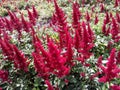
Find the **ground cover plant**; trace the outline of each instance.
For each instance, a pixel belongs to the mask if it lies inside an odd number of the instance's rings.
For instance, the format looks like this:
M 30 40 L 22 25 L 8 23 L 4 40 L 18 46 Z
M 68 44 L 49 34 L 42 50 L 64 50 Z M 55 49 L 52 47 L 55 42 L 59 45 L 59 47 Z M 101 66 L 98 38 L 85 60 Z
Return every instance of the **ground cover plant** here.
M 44 0 L 42 1 L 36 0 L 36 2 L 32 3 L 28 0 L 23 1 L 22 8 L 17 8 L 15 5 L 15 9 L 6 8 L 3 4 L 1 7 L 5 9 L 8 15 L 7 16 L 1 15 L 0 20 L 0 90 L 120 90 L 120 28 L 120 0 L 105 0 L 107 1 L 101 0 L 48 0 Z

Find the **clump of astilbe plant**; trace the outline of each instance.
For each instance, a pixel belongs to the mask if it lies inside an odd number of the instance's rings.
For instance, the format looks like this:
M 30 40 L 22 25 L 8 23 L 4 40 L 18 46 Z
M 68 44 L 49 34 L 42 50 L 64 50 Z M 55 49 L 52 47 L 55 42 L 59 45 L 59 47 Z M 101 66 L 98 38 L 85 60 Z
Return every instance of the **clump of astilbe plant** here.
M 103 48 L 95 51 L 92 49 L 96 48 L 95 44 L 100 41 L 95 40 L 96 37 L 91 25 L 91 22 L 97 24 L 99 15 L 92 19 L 92 14 L 85 12 L 85 21 L 81 18 L 83 14 L 79 11 L 80 5 L 76 2 L 69 1 L 73 4 L 72 7 L 72 23 L 69 25 L 67 21 L 67 17 L 65 13 L 59 5 L 58 6 L 57 0 L 48 0 L 54 3 L 55 10 L 52 17 L 51 21 L 50 26 L 58 35 L 58 40 L 55 38 L 53 38 L 47 34 L 44 34 L 44 36 L 40 37 L 34 27 L 36 24 L 38 17 L 38 13 L 33 5 L 32 10 L 27 9 L 28 13 L 28 22 L 22 13 L 19 19 L 16 14 L 8 10 L 11 19 L 4 18 L 0 18 L 0 29 L 1 33 L 0 40 L 0 46 L 1 52 L 4 57 L 1 63 L 5 64 L 0 70 L 0 78 L 6 83 L 6 86 L 11 86 L 12 90 L 22 88 L 26 90 L 35 89 L 46 90 L 44 89 L 51 90 L 85 90 L 83 89 L 91 90 L 95 90 L 100 89 L 105 86 L 108 81 L 109 83 L 107 89 L 109 88 L 113 90 L 119 90 L 119 84 L 115 83 L 111 80 L 118 78 L 120 70 L 119 67 L 120 59 L 119 61 L 120 52 L 116 50 L 114 45 L 112 45 L 113 41 L 119 40 L 119 14 L 116 14 L 116 17 L 114 17 L 105 11 L 105 7 L 101 5 L 101 13 L 105 13 L 104 24 L 103 22 L 101 33 L 104 33 L 101 35 L 101 39 L 106 37 L 109 43 L 108 47 L 104 45 L 97 48 Z M 12 40 L 11 34 L 15 32 L 13 29 L 17 30 L 18 34 L 21 35 L 20 40 L 20 45 L 25 45 L 21 43 L 23 31 L 31 35 L 30 40 L 31 38 L 30 44 L 34 50 L 31 51 L 29 57 L 26 57 L 26 54 L 20 48 L 18 44 L 18 46 L 11 42 Z M 104 60 L 109 56 L 106 63 L 103 64 Z M 108 39 L 111 34 L 112 40 Z M 5 87 L 0 84 L 4 89 L 9 89 Z M 85 7 L 85 0 L 82 0 L 84 5 Z M 104 44 L 104 40 L 100 43 Z M 97 52 L 99 52 L 97 56 L 95 56 Z M 104 3 L 100 4 L 104 6 Z M 111 50 L 110 55 L 108 54 Z M 96 61 L 98 57 L 98 62 Z M 102 55 L 105 54 L 106 56 Z M 104 84 L 100 83 L 103 82 Z M 101 20 L 98 21 L 101 22 Z M 109 49 L 108 50 L 103 49 Z

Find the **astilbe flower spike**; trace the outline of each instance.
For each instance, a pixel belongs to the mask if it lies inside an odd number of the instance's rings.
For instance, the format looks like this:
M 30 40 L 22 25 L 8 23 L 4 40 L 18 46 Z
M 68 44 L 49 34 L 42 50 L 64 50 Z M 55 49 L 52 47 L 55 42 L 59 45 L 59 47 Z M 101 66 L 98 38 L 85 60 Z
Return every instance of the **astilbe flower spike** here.
M 112 36 L 112 39 L 116 42 L 118 42 L 120 38 L 119 35 L 119 31 L 118 24 L 115 18 L 113 16 L 112 18 L 112 25 L 111 32 L 110 32 Z
M 78 28 L 79 21 L 81 16 L 81 12 L 79 10 L 79 5 L 76 1 L 74 4 L 73 2 L 72 9 L 73 9 L 72 14 L 72 24 L 73 28 Z
M 35 13 L 33 13 L 28 9 L 27 8 L 29 20 L 32 25 L 35 25 L 36 24 L 36 20 L 33 14 Z
M 55 13 L 54 14 L 57 20 L 57 23 L 58 27 L 62 30 L 59 32 L 63 32 L 64 34 L 65 30 L 64 32 L 65 28 L 69 28 L 68 27 L 66 20 L 66 17 L 63 11 L 58 5 L 56 1 L 57 0 L 54 0 Z
M 102 13 L 105 9 L 104 4 L 102 2 L 100 5 L 100 10 Z
M 8 29 L 11 33 L 13 31 L 13 27 L 11 21 L 6 18 L 5 17 L 6 26 L 5 26 L 7 31 Z
M 89 22 L 87 25 L 88 29 L 87 27 L 89 36 L 90 39 L 89 39 L 92 44 L 95 38 L 93 30 L 92 30 Z
M 33 52 L 32 55 L 34 59 L 34 67 L 36 71 L 37 72 L 39 77 L 41 77 L 46 80 L 47 79 L 48 79 L 50 75 L 49 71 L 50 72 L 48 67 L 46 67 L 48 66 L 44 64 L 46 63 L 42 60 L 44 60 L 41 55 L 35 52 Z
M 22 51 L 18 50 L 18 48 L 14 45 L 13 47 L 15 55 L 14 56 L 14 63 L 15 67 L 22 70 L 26 72 L 28 71 L 28 68 L 29 62 L 26 61 L 29 59 L 27 59 Z
M 20 20 L 16 15 L 16 14 L 10 11 L 8 11 L 8 13 L 10 17 L 11 24 L 13 25 L 14 29 L 18 31 L 20 37 L 21 35 L 22 25 Z
M 81 29 L 80 28 L 75 31 L 74 42 L 75 49 L 77 49 L 77 51 L 78 51 L 80 43 L 81 37 L 79 33 L 79 30 L 81 34 Z
M 101 69 L 103 74 L 104 72 L 104 74 L 100 79 L 99 77 L 99 82 L 105 82 L 103 83 L 109 82 L 113 79 L 118 77 L 118 72 L 119 74 L 120 70 L 116 64 L 116 60 L 115 55 L 116 50 L 114 47 L 111 51 L 110 56 L 108 59 L 108 62 L 106 63 L 106 67 L 101 65 L 99 66 Z
M 88 11 L 87 10 L 85 17 L 87 22 L 91 21 L 90 20 L 90 16 Z
M 67 59 L 67 64 L 68 62 L 71 66 L 73 64 L 72 59 L 73 61 L 73 56 L 72 43 L 71 38 L 69 36 L 68 42 L 66 55 Z
M 99 21 L 98 17 L 99 16 L 95 15 L 95 19 L 94 24 L 96 25 Z
M 35 6 L 32 6 L 33 14 L 36 19 L 38 19 L 38 13 L 36 9 L 35 10 Z
M 66 17 L 63 11 L 58 5 L 57 3 L 56 0 L 54 0 L 54 7 L 55 7 L 55 11 L 53 15 L 54 17 L 53 17 L 54 19 L 51 20 L 54 20 L 54 21 L 52 21 L 53 23 L 50 24 L 51 24 L 54 30 L 59 33 L 59 40 L 60 42 L 59 43 L 60 43 L 60 47 L 62 48 L 62 47 L 66 46 L 67 47 L 67 38 L 66 38 L 66 32 L 68 32 L 69 29 L 68 23 L 66 22 Z M 55 21 L 56 20 L 56 21 Z
M 13 45 L 9 43 L 8 42 L 8 41 L 4 39 L 0 39 L 0 48 L 2 49 L 2 53 L 5 57 L 6 55 L 5 60 L 7 59 L 13 61 L 14 58 L 12 57 L 14 56 Z
M 105 23 L 103 23 L 102 29 L 102 33 L 106 36 L 108 36 L 110 33 L 110 28 L 112 27 L 108 26 L 108 29 L 106 26 L 108 25 Z
M 102 33 L 106 35 L 106 24 L 104 22 L 102 28 Z
M 21 18 L 23 26 L 23 29 L 27 32 L 31 31 L 30 30 L 30 26 L 31 27 L 30 23 L 26 21 L 22 13 Z
M 110 17 L 108 12 L 106 12 L 105 15 L 104 23 L 107 24 L 110 22 Z

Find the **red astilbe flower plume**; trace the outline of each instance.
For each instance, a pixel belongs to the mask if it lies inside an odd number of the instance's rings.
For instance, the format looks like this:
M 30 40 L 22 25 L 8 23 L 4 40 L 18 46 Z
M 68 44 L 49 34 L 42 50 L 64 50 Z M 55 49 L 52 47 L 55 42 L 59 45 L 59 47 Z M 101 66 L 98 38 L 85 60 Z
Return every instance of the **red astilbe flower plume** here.
M 102 28 L 102 33 L 106 36 L 108 36 L 110 33 L 110 24 L 108 28 L 105 26 L 108 26 L 106 25 L 110 23 L 110 16 L 108 12 L 107 13 L 106 11 L 105 16 Z
M 80 43 L 81 37 L 79 33 L 79 30 L 81 34 L 81 29 L 80 28 L 75 31 L 74 44 L 76 49 L 78 50 Z
M 35 6 L 32 6 L 33 14 L 36 19 L 38 19 L 38 13 L 36 9 L 35 10 Z
M 27 59 L 22 51 L 18 50 L 18 49 L 15 45 L 13 46 L 14 52 L 14 64 L 17 69 L 20 69 L 26 72 L 28 71 L 28 68 L 29 62 L 26 61 L 29 59 Z
M 33 13 L 28 9 L 27 8 L 29 20 L 32 25 L 35 25 L 36 23 L 36 19 L 34 15 L 34 13 Z
M 106 35 L 106 24 L 104 22 L 102 28 L 102 33 Z
M 99 16 L 95 15 L 95 19 L 94 24 L 96 25 L 99 21 L 98 17 Z
M 90 16 L 87 10 L 85 17 L 87 22 L 91 21 L 90 20 Z
M 99 65 L 101 66 L 99 66 L 101 69 L 103 74 L 104 72 L 104 74 L 100 79 L 99 77 L 99 82 L 105 82 L 103 83 L 109 82 L 113 79 L 118 77 L 118 72 L 119 74 L 120 70 L 116 64 L 116 60 L 115 55 L 116 50 L 114 47 L 111 51 L 110 56 L 108 59 L 108 63 L 107 61 L 106 66 Z
M 55 16 L 57 21 L 56 20 L 56 25 L 59 27 L 61 31 L 60 32 L 64 33 L 65 32 L 65 28 L 69 28 L 68 27 L 66 20 L 66 17 L 63 11 L 58 5 L 56 1 L 57 0 L 54 0 L 54 5 L 55 9 L 54 16 Z
M 39 54 L 35 52 L 33 52 L 32 55 L 34 59 L 34 65 L 35 69 L 38 74 L 38 76 L 44 78 L 45 80 L 49 78 L 50 74 L 50 70 L 48 66 L 46 65 L 43 57 Z
M 120 38 L 119 33 L 119 29 L 118 24 L 115 18 L 113 16 L 112 18 L 112 25 L 111 32 L 110 32 L 112 36 L 112 39 L 116 42 L 118 42 Z
M 107 26 L 106 22 L 104 22 L 102 28 L 102 33 L 106 36 L 108 36 L 110 33 L 110 25 L 107 29 L 106 25 Z
M 89 22 L 87 26 L 89 37 L 91 39 L 89 39 L 92 44 L 94 40 L 95 39 L 93 30 L 92 30 Z
M 79 5 L 76 1 L 74 4 L 73 2 L 72 9 L 73 9 L 72 14 L 72 24 L 73 28 L 76 28 L 74 29 L 78 28 L 79 21 L 81 17 L 81 12 L 79 10 Z
M 100 6 L 100 10 L 102 13 L 105 9 L 105 7 L 103 3 L 101 3 Z
M 30 27 L 31 27 L 30 23 L 26 21 L 22 13 L 21 17 L 23 28 L 26 32 L 29 32 L 30 31 Z
M 53 23 L 51 23 L 52 26 L 55 31 L 59 33 L 59 37 L 60 45 L 61 48 L 65 46 L 67 47 L 67 43 L 66 32 L 68 32 L 69 28 L 69 27 L 66 21 L 66 17 L 63 11 L 58 5 L 56 1 L 57 0 L 54 0 L 54 3 L 55 11 L 53 15 L 53 20 L 52 18 L 53 22 L 52 20 Z M 55 20 L 56 20 L 56 21 L 55 22 Z
M 105 15 L 104 23 L 107 24 L 110 22 L 110 17 L 108 12 L 106 12 Z
M 68 63 L 71 65 L 73 65 L 72 59 L 73 61 L 73 56 L 72 43 L 71 38 L 69 38 L 68 41 L 67 49 L 66 56 L 67 60 L 66 58 L 67 62 Z
M 19 35 L 21 36 L 22 25 L 20 20 L 16 15 L 16 14 L 10 11 L 8 11 L 8 13 L 10 17 L 11 24 L 13 25 L 14 29 L 18 31 Z
M 0 70 L 0 80 L 2 80 L 2 82 L 8 81 L 8 72 L 4 70 Z
M 8 29 L 11 33 L 13 30 L 13 26 L 11 22 L 11 21 L 6 18 L 3 19 L 5 19 L 6 26 L 5 27 L 7 31 Z
M 5 57 L 6 55 L 5 59 L 6 61 L 6 59 L 12 61 L 13 61 L 14 57 L 14 53 L 13 46 L 12 44 L 8 43 L 8 41 L 4 39 L 0 39 L 0 48 L 2 49 L 2 53 Z

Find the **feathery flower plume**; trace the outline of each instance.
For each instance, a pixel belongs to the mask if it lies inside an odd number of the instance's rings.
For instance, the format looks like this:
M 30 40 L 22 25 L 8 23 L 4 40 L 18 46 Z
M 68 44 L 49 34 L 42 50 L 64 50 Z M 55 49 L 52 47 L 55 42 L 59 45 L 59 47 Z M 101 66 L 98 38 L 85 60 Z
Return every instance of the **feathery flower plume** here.
M 94 24 L 96 25 L 99 21 L 98 17 L 99 16 L 95 15 L 95 19 Z
M 15 45 L 13 47 L 15 56 L 14 54 L 14 64 L 17 69 L 20 69 L 26 72 L 28 71 L 28 68 L 29 62 L 27 62 L 27 59 L 22 51 L 18 50 L 18 49 Z
M 119 32 L 119 30 L 117 22 L 115 18 L 113 16 L 112 19 L 112 25 L 111 32 L 110 32 L 112 36 L 112 39 L 116 42 L 118 42 L 120 37 L 118 36 Z
M 29 9 L 27 9 L 28 13 L 29 20 L 32 25 L 35 25 L 36 24 L 36 20 L 32 12 L 31 13 Z
M 100 5 L 100 10 L 102 13 L 105 9 L 104 4 L 102 2 Z
M 38 13 L 35 8 L 35 6 L 32 6 L 33 12 L 34 17 L 37 19 L 38 19 Z
M 5 20 L 6 26 L 5 26 L 7 30 L 9 30 L 11 33 L 13 31 L 13 27 L 11 21 L 6 18 L 4 18 Z
M 76 1 L 74 4 L 73 2 L 72 9 L 73 9 L 72 16 L 72 24 L 73 28 L 78 28 L 79 21 L 81 16 L 81 14 L 79 10 L 79 5 Z
M 110 22 L 110 18 L 108 12 L 106 12 L 105 15 L 104 23 L 107 24 Z
M 23 28 L 26 32 L 29 32 L 30 30 L 30 25 L 31 27 L 30 23 L 25 20 L 23 15 L 22 13 L 21 17 Z
M 101 66 L 103 65 L 99 66 L 104 74 L 100 79 L 99 77 L 99 82 L 105 82 L 103 83 L 109 82 L 113 79 L 117 77 L 118 77 L 118 72 L 119 74 L 120 70 L 116 64 L 116 59 L 115 54 L 116 50 L 114 47 L 111 51 L 110 56 L 108 59 L 108 63 L 107 61 L 106 66 Z
M 90 16 L 87 10 L 86 15 L 85 17 L 87 22 L 91 21 L 90 20 Z
M 57 20 L 55 22 L 53 21 L 55 23 L 51 23 L 52 26 L 54 30 L 58 32 L 59 34 L 60 47 L 66 46 L 67 48 L 67 44 L 65 43 L 67 43 L 66 32 L 68 32 L 69 28 L 69 27 L 66 21 L 66 17 L 63 11 L 58 5 L 56 1 L 57 0 L 54 0 L 54 4 L 55 10 L 53 17 L 54 16 L 53 18 L 55 18 L 51 20 Z
M 13 46 L 12 44 L 8 43 L 8 41 L 4 39 L 2 39 L 4 40 L 0 39 L 0 48 L 2 49 L 2 53 L 5 57 L 5 60 L 8 60 L 13 61 L 14 57 L 14 53 Z

